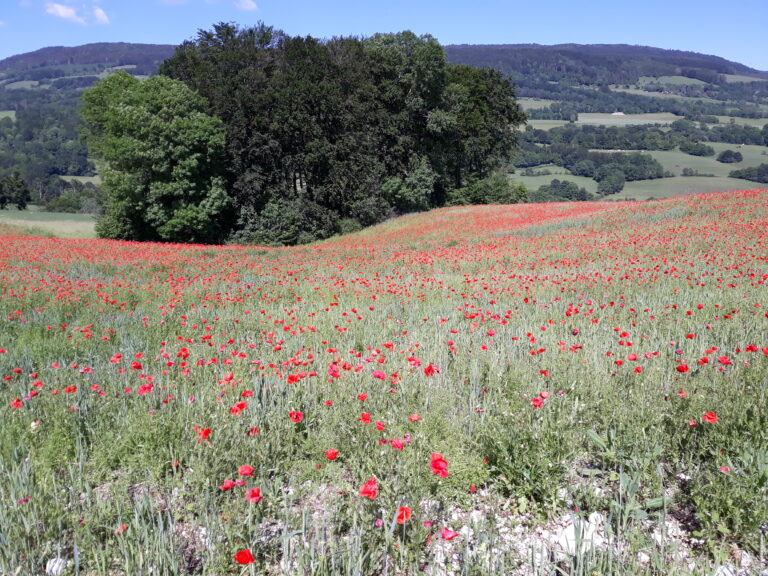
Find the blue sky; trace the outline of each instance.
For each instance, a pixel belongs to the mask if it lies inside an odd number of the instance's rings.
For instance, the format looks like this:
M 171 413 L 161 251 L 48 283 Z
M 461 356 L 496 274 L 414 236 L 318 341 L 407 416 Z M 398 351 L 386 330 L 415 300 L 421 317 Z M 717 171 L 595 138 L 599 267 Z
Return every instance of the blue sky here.
M 323 38 L 405 30 L 433 34 L 442 44 L 519 43 L 625 43 L 693 51 L 717 55 L 768 71 L 768 48 L 765 29 L 768 22 L 768 0 L 733 0 L 726 2 L 711 0 L 478 0 L 470 1 L 446 0 L 134 0 L 0 0 L 0 58 L 53 45 L 71 46 L 93 42 L 114 41 L 177 44 L 220 21 L 250 25 L 260 20 L 293 35 L 310 35 Z

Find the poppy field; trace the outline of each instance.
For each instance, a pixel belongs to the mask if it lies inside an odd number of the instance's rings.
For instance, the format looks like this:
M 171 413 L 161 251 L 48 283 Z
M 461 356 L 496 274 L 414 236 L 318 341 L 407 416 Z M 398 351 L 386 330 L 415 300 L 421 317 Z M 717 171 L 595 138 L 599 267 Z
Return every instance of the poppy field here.
M 177 574 L 710 574 L 723 565 L 743 575 L 765 571 L 768 524 L 768 190 L 686 196 L 661 201 L 458 207 L 402 217 L 358 233 L 296 248 L 188 246 L 2 235 L 0 259 L 0 574 L 166 575 Z

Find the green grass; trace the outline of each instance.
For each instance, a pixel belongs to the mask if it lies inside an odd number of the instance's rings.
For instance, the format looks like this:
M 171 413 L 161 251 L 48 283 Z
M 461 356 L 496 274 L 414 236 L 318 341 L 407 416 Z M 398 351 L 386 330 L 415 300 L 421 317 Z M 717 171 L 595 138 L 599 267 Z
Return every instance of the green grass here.
M 60 176 L 58 177 L 67 182 L 72 182 L 76 181 L 85 184 L 90 183 L 99 186 L 101 182 L 100 176 L 96 175 L 97 176 Z
M 563 168 L 558 167 L 553 170 L 551 175 L 534 176 L 524 176 L 516 174 L 510 176 L 512 180 L 523 184 L 531 191 L 537 190 L 540 186 L 547 185 L 554 179 L 565 180 L 573 182 L 579 186 L 584 188 L 591 193 L 596 193 L 597 189 L 597 183 L 595 180 L 581 176 L 570 175 L 569 171 Z
M 580 113 L 577 124 L 586 125 L 622 126 L 631 125 L 654 124 L 669 124 L 681 118 L 675 114 L 667 113 L 627 114 L 623 115 L 602 113 Z M 552 128 L 566 125 L 568 122 L 561 120 L 538 120 L 534 119 L 527 122 L 535 128 L 547 130 Z
M 744 180 L 725 177 L 679 177 L 627 182 L 621 193 L 605 197 L 610 200 L 622 200 L 629 199 L 642 200 L 666 198 L 733 190 L 741 190 L 759 187 L 759 185 Z
M 762 163 L 768 162 L 768 147 L 751 145 L 739 145 L 723 143 L 706 143 L 714 148 L 716 153 L 714 156 L 706 157 L 693 156 L 680 151 L 678 149 L 669 151 L 647 151 L 651 155 L 661 163 L 665 170 L 669 171 L 676 175 L 680 176 L 685 168 L 690 168 L 701 174 L 710 174 L 720 177 L 727 177 L 732 170 L 746 167 L 757 166 Z M 716 155 L 727 148 L 741 153 L 744 158 L 742 162 L 733 164 L 721 163 L 716 160 Z
M 723 76 L 725 76 L 726 82 L 733 83 L 737 83 L 762 82 L 768 82 L 768 79 L 742 75 L 735 75 L 727 74 Z
M 12 207 L 0 211 L 0 226 L 12 227 L 19 233 L 27 235 L 40 235 L 64 238 L 96 238 L 94 216 L 83 214 L 56 213 L 42 211 L 36 206 L 31 206 L 26 210 L 20 211 Z
M 0 120 L 4 118 L 10 118 L 11 120 L 15 120 L 16 116 L 16 112 L 12 110 L 0 110 Z
M 728 116 L 716 116 L 719 120 L 720 124 L 727 124 L 732 121 L 737 124 L 754 127 L 761 128 L 768 123 L 768 118 L 748 118 Z
M 557 102 L 556 100 L 550 100 L 530 98 L 518 98 L 517 101 L 520 106 L 525 110 L 532 110 L 545 108 Z
M 547 130 L 552 128 L 559 127 L 566 125 L 568 122 L 564 120 L 538 119 L 529 119 L 527 123 L 529 125 L 536 129 Z
M 16 81 L 18 82 L 13 82 L 5 85 L 5 88 L 9 90 L 20 89 L 30 89 L 38 87 L 41 83 L 37 81 Z
M 638 87 L 645 86 L 651 84 L 663 84 L 677 86 L 700 86 L 708 84 L 707 82 L 697 79 L 686 77 L 685 76 L 671 75 L 672 76 L 648 77 L 641 77 L 638 82 Z
M 710 98 L 690 97 L 667 93 L 653 91 L 649 91 L 635 88 L 622 88 L 618 86 L 612 86 L 611 89 L 616 92 L 621 92 L 638 95 L 657 98 L 674 99 L 684 102 L 698 102 L 696 101 L 711 103 L 717 103 L 721 105 L 722 101 Z

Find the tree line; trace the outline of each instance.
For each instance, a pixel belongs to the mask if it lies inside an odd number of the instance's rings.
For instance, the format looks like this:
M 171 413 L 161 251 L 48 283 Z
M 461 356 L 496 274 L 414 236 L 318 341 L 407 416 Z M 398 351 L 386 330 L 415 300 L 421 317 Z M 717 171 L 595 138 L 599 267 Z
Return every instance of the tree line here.
M 679 118 L 668 126 L 654 125 L 639 125 L 617 126 L 569 124 L 544 130 L 527 127 L 523 139 L 544 145 L 557 144 L 566 144 L 594 149 L 620 150 L 671 150 L 679 146 L 683 151 L 694 150 L 695 146 L 707 142 L 721 142 L 735 144 L 768 145 L 768 123 L 761 129 L 756 127 L 732 123 L 710 126 Z

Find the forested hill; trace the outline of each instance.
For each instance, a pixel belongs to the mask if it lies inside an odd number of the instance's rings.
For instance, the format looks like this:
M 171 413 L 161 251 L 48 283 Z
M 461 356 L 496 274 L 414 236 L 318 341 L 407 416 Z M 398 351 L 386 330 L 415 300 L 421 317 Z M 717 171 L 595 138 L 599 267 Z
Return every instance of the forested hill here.
M 707 82 L 720 82 L 725 75 L 752 76 L 755 80 L 768 79 L 768 72 L 756 70 L 720 57 L 690 52 L 641 46 L 621 45 L 589 45 L 567 44 L 548 46 L 533 44 L 509 44 L 505 45 L 446 45 L 447 59 L 455 63 L 496 68 L 516 81 L 535 78 L 558 82 L 569 81 L 578 84 L 596 84 L 603 85 L 636 83 L 641 77 L 683 76 Z
M 73 75 L 79 72 L 98 73 L 109 68 L 131 66 L 138 73 L 148 75 L 155 74 L 160 63 L 172 55 L 175 47 L 170 45 L 137 44 L 127 43 L 96 43 L 73 47 L 48 47 L 32 52 L 12 56 L 0 61 L 0 79 L 35 80 Z

